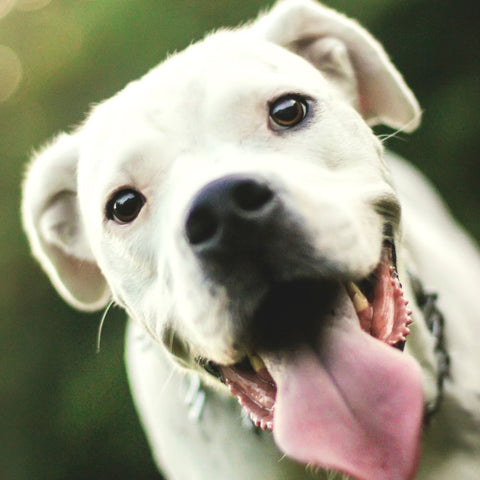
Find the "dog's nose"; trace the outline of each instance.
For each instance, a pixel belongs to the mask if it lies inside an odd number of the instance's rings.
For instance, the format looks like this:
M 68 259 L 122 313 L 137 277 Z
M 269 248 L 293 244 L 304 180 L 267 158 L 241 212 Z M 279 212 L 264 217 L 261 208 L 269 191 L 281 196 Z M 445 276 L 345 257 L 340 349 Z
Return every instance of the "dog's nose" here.
M 231 175 L 216 180 L 206 185 L 196 196 L 193 200 L 186 218 L 185 231 L 188 242 L 197 254 L 209 255 L 217 253 L 230 253 L 234 251 L 250 250 L 255 242 L 255 238 L 260 234 L 275 208 L 276 200 L 275 194 L 269 186 L 262 180 L 242 175 Z

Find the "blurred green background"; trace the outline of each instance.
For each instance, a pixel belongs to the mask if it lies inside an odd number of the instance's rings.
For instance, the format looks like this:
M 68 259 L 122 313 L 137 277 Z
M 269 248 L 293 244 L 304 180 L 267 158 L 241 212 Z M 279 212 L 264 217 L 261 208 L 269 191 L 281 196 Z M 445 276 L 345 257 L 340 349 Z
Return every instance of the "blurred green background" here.
M 2 208 L 0 238 L 0 479 L 158 479 L 130 399 L 123 366 L 123 333 L 126 319 L 118 310 L 107 315 L 100 354 L 95 353 L 100 314 L 84 315 L 69 309 L 57 296 L 38 266 L 32 260 L 19 223 L 20 184 L 23 170 L 31 152 L 58 131 L 79 123 L 91 104 L 109 96 L 163 59 L 167 53 L 184 47 L 208 30 L 223 25 L 236 25 L 272 2 L 257 0 L 0 0 L 0 191 Z M 389 147 L 408 157 L 432 178 L 461 222 L 480 239 L 480 195 L 478 189 L 480 169 L 479 111 L 480 105 L 479 0 L 330 0 L 326 3 L 354 16 L 379 37 L 417 95 L 425 111 L 423 128 L 412 136 L 400 135 L 389 141 Z

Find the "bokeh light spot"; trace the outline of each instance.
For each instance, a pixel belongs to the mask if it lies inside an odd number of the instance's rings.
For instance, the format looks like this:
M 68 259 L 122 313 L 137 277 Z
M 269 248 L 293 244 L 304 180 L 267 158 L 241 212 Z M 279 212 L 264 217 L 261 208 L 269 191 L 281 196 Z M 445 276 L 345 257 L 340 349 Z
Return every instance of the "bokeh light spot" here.
M 22 67 L 20 59 L 16 53 L 10 48 L 4 45 L 0 45 L 0 102 L 4 101 L 11 97 L 17 89 L 22 79 Z
M 16 0 L 0 0 L 0 19 L 8 15 L 8 13 L 12 10 L 16 3 Z

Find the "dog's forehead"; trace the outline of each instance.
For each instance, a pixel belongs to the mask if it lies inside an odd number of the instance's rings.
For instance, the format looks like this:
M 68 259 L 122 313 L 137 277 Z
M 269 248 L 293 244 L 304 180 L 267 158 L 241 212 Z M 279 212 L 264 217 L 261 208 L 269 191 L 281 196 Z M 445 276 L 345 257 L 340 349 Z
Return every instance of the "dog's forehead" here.
M 105 103 L 104 107 L 121 114 L 116 116 L 117 121 L 132 123 L 139 117 L 154 119 L 158 128 L 165 129 L 179 120 L 183 125 L 194 112 L 198 120 L 209 114 L 208 105 L 214 103 L 221 107 L 260 97 L 263 102 L 278 93 L 317 90 L 328 91 L 329 86 L 322 74 L 303 58 L 277 45 L 240 30 L 218 32 L 170 57 L 140 79 L 130 84 L 120 93 Z
M 320 73 L 301 57 L 278 45 L 251 34 L 246 30 L 218 32 L 193 45 L 168 59 L 144 77 L 145 83 L 172 91 L 182 90 L 182 97 L 185 96 L 185 87 L 202 84 L 204 92 L 217 91 L 219 86 L 234 88 L 239 88 L 258 78 L 260 82 L 266 77 L 279 80 L 299 82 L 303 79 L 306 83 L 312 76 L 315 81 L 319 81 Z
M 88 169 L 90 176 L 95 174 L 101 163 L 111 162 L 113 158 L 133 158 L 144 148 L 155 148 L 170 149 L 172 154 L 174 149 L 188 150 L 193 143 L 197 144 L 213 134 L 218 140 L 224 135 L 240 135 L 244 124 L 246 131 L 257 122 L 260 129 L 265 123 L 269 101 L 280 95 L 288 93 L 302 93 L 316 97 L 331 94 L 330 86 L 320 72 L 300 57 L 279 46 L 240 30 L 218 32 L 170 57 L 138 80 L 131 83 L 115 96 L 96 107 L 84 126 L 85 142 L 83 148 L 82 163 L 89 163 Z

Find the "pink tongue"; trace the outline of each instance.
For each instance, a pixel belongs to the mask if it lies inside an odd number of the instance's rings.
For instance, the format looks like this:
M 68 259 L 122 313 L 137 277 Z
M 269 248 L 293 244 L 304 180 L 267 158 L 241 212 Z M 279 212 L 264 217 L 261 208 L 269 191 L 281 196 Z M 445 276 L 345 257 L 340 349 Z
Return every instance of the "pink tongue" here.
M 264 356 L 268 368 L 278 387 L 274 416 L 274 437 L 278 446 L 289 456 L 302 462 L 340 471 L 360 480 L 413 480 L 417 464 L 423 408 L 420 372 L 415 362 L 406 355 L 374 338 L 362 331 L 350 300 L 345 297 L 337 306 L 336 311 L 321 321 L 329 323 L 315 346 L 303 346 L 297 351 Z

